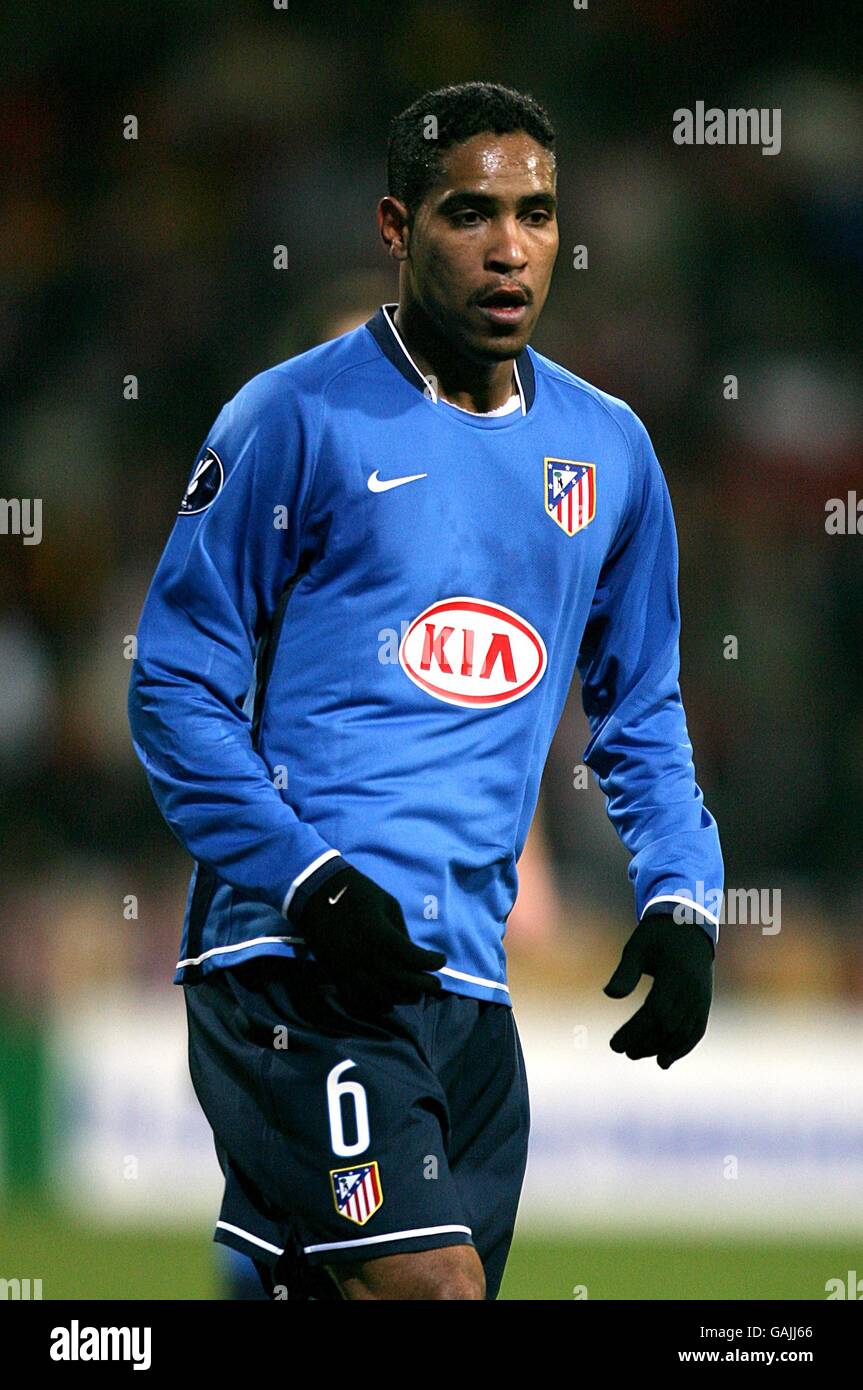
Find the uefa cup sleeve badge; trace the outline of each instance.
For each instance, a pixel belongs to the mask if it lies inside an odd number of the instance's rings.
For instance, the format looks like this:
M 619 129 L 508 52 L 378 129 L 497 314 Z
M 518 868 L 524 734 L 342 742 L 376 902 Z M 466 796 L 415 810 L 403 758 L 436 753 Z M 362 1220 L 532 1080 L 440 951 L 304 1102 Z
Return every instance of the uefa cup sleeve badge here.
M 179 515 L 194 515 L 207 509 L 215 499 L 222 487 L 224 480 L 224 465 L 215 450 L 207 446 L 197 461 L 179 508 Z

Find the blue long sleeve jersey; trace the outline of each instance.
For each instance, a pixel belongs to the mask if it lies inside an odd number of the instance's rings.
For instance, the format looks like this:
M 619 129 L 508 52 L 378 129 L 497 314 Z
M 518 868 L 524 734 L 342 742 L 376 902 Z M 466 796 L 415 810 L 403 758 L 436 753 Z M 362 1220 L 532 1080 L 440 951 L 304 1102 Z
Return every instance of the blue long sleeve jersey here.
M 637 919 L 686 901 L 715 942 L 723 871 L 717 827 L 696 780 L 680 692 L 676 533 L 668 490 L 647 433 L 633 411 L 528 347 L 514 361 L 520 408 L 511 414 L 477 416 L 444 403 L 413 361 L 394 324 L 394 305 L 383 305 L 367 324 L 256 376 L 220 412 L 199 455 L 143 609 L 128 701 L 133 740 L 162 815 L 194 859 L 175 983 L 264 954 L 309 955 L 296 925 L 307 896 L 348 862 L 399 899 L 413 941 L 445 952 L 442 985 L 455 993 L 507 1003 L 504 928 L 517 893 L 517 866 L 536 805 L 542 771 L 576 668 L 592 736 L 583 757 L 605 794 L 611 822 L 629 853 Z

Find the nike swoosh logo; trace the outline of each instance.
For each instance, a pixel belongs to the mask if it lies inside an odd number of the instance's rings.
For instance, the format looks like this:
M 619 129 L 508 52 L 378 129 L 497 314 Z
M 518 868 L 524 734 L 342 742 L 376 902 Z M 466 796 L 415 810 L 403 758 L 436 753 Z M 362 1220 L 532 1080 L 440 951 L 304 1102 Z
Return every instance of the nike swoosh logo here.
M 339 892 L 335 897 L 329 897 L 328 902 L 329 900 L 330 905 L 335 905 L 347 890 L 347 885 L 345 885 Z
M 370 491 L 378 493 L 427 477 L 426 473 L 400 477 L 389 480 L 380 480 L 377 469 L 369 476 L 367 485 Z

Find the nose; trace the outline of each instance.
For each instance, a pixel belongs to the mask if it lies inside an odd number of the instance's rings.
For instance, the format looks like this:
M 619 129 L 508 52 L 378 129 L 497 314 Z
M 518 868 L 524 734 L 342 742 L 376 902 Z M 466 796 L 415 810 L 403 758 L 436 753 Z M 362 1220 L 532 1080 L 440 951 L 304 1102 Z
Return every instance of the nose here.
M 492 223 L 492 235 L 486 252 L 486 268 L 502 271 L 509 271 L 524 267 L 527 263 L 527 257 L 521 224 L 517 217 L 509 217 Z

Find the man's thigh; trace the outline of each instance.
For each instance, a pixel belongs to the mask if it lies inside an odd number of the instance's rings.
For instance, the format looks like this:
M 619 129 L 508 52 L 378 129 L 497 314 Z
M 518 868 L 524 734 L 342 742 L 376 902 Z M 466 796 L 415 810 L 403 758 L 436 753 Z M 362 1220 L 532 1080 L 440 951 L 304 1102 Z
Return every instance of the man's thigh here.
M 526 1071 L 513 1011 L 508 1005 L 461 1000 L 472 1004 L 476 1012 L 468 1039 L 460 1046 L 455 1046 L 455 1030 L 439 1026 L 435 1046 L 435 1070 L 446 1092 L 450 1123 L 448 1165 L 485 1272 L 488 1300 L 497 1299 L 510 1247 L 526 1168 L 530 1121 L 530 1111 Z
M 377 1025 L 345 1015 L 317 968 L 304 962 L 257 962 L 187 989 L 191 1072 L 196 1091 L 212 1127 L 227 1184 L 216 1237 L 265 1263 L 277 1275 L 302 1263 L 313 1268 L 354 1266 L 370 1259 L 472 1246 L 472 1234 L 448 1165 L 446 1098 L 428 1063 L 424 1037 L 430 1001 L 399 1008 Z
M 448 1110 L 447 1175 L 454 1180 L 476 1248 L 467 1246 L 367 1260 L 361 1264 L 330 1269 L 346 1299 L 497 1298 L 511 1244 L 526 1165 L 530 1115 L 525 1065 L 513 1013 L 509 1007 L 449 994 L 429 1004 L 430 1026 L 427 1039 L 432 1067 L 444 1088 Z M 426 1171 L 427 1180 L 435 1181 L 434 1171 Z
M 349 1265 L 329 1266 L 328 1270 L 344 1299 L 352 1301 L 385 1300 L 419 1300 L 478 1301 L 486 1298 L 486 1283 L 482 1263 L 474 1247 L 464 1245 L 413 1253 L 396 1254 Z

